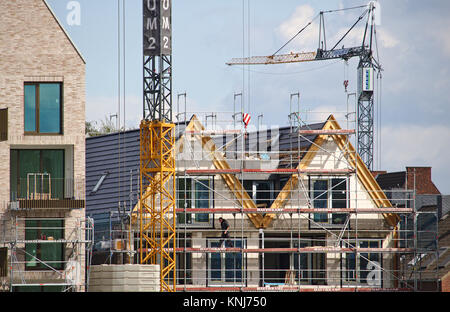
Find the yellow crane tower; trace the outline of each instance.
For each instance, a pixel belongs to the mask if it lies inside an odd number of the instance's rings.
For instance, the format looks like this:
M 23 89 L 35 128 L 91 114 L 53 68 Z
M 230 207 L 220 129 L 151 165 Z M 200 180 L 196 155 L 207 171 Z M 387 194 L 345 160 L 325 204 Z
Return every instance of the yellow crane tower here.
M 176 292 L 176 250 L 175 177 L 175 160 L 174 153 L 175 127 L 172 121 L 172 99 L 171 12 L 172 0 L 143 0 L 143 76 L 144 80 L 143 97 L 143 119 L 140 125 L 140 175 L 139 224 L 139 258 L 141 264 L 160 264 L 160 279 L 161 291 Z

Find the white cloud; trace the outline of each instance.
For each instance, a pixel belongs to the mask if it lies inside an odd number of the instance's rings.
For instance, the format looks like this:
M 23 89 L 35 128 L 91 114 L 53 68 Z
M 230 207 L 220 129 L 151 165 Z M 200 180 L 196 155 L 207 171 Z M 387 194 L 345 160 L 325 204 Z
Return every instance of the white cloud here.
M 294 12 L 289 19 L 284 22 L 277 28 L 277 32 L 281 37 L 287 41 L 295 35 L 304 27 L 310 22 L 312 21 L 315 16 L 314 8 L 307 4 L 296 7 Z M 296 51 L 305 52 L 314 51 L 317 49 L 318 39 L 318 32 L 319 26 L 317 21 L 312 22 L 292 43 L 290 47 Z
M 377 38 L 381 44 L 383 46 L 381 47 L 390 48 L 397 47 L 399 44 L 400 43 L 398 39 L 393 36 L 390 32 L 385 29 L 377 29 Z
M 448 165 L 448 155 L 450 155 L 450 127 L 441 125 L 420 126 L 418 125 L 398 125 L 383 127 L 381 133 L 381 169 L 393 171 L 398 170 L 404 170 L 406 166 L 431 166 L 433 175 L 432 177 L 438 188 L 444 193 L 450 192 L 450 184 L 447 177 L 450 175 L 450 169 Z

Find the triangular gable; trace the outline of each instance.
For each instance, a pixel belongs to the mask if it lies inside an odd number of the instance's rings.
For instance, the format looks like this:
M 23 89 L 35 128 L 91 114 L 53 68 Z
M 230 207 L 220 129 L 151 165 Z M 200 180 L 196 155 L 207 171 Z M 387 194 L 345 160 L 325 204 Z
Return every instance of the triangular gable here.
M 229 189 L 233 194 L 243 208 L 244 209 L 256 209 L 257 207 L 253 200 L 244 189 L 242 185 L 234 174 L 224 173 L 226 174 L 220 174 Z M 225 158 L 218 152 L 215 144 L 211 137 L 209 136 L 194 134 L 195 138 L 201 141 L 203 151 L 209 153 L 209 154 L 216 169 L 220 170 L 231 168 Z M 184 148 L 184 138 L 187 132 L 199 133 L 205 130 L 204 127 L 195 115 L 193 115 L 189 123 L 180 137 L 176 140 L 174 150 L 175 155 L 179 154 Z M 263 218 L 260 214 L 250 213 L 248 215 L 254 226 L 258 228 L 261 226 Z M 136 213 L 137 213 L 140 206 L 140 202 L 138 202 L 133 209 L 132 215 L 133 215 L 132 221 L 136 223 L 137 217 Z M 146 192 L 150 191 L 149 186 Z
M 238 178 L 236 178 L 235 174 L 221 173 L 220 175 L 223 179 L 231 192 L 232 192 L 243 208 L 243 210 L 248 209 L 256 209 L 257 207 L 253 200 L 244 189 Z M 227 170 L 231 168 L 226 160 L 219 151 L 218 152 L 215 144 L 211 136 L 194 134 L 195 137 L 201 140 L 203 150 L 207 152 L 211 157 L 215 168 L 219 170 L 223 169 Z M 184 131 L 193 131 L 193 133 L 200 133 L 206 129 L 204 127 L 194 114 L 189 124 Z M 248 213 L 248 217 L 256 228 L 259 228 L 262 223 L 263 218 L 260 214 L 252 213 Z
M 391 207 L 392 205 L 376 181 L 371 173 L 346 137 L 347 136 L 341 134 L 325 135 L 318 135 L 296 169 L 307 169 L 317 152 L 328 136 L 331 136 L 339 148 L 349 160 L 350 166 L 358 172 L 357 178 L 368 192 L 375 205 L 379 208 L 384 207 Z M 290 197 L 291 189 L 297 187 L 298 179 L 299 174 L 293 174 L 288 181 L 273 203 L 270 208 L 277 209 L 284 207 Z M 337 130 L 342 129 L 332 114 L 330 115 L 322 130 Z M 397 214 L 389 214 L 383 213 L 384 218 L 389 225 L 396 226 L 400 219 Z M 268 213 L 264 217 L 262 226 L 266 229 L 277 215 Z
M 358 171 L 358 180 L 368 192 L 375 205 L 380 208 L 383 207 L 391 207 L 392 205 L 352 145 L 347 140 L 346 136 L 341 134 L 318 134 L 309 149 L 298 165 L 297 169 L 303 170 L 307 169 L 319 149 L 326 140 L 328 136 L 331 136 L 338 147 L 344 153 L 353 169 Z M 257 209 L 256 204 L 244 189 L 242 185 L 233 173 L 220 173 L 221 176 L 230 190 L 234 195 L 244 209 Z M 203 151 L 209 153 L 216 169 L 220 170 L 231 168 L 225 158 L 218 152 L 215 144 L 212 138 L 206 135 L 194 134 L 197 139 L 201 140 Z M 299 174 L 293 174 L 270 207 L 272 209 L 279 209 L 284 207 L 290 197 L 291 189 L 297 187 Z M 194 114 L 180 137 L 175 144 L 175 155 L 181 152 L 184 147 L 184 137 L 187 132 L 200 133 L 206 129 L 204 127 Z M 254 213 L 247 213 L 248 217 L 256 228 L 267 228 L 276 216 L 275 214 L 267 213 L 264 217 L 260 214 Z M 342 129 L 332 114 L 331 114 L 321 130 L 337 130 Z M 396 226 L 399 220 L 398 214 L 383 213 L 384 218 L 389 225 Z M 139 202 L 133 210 L 135 214 L 139 206 Z
M 86 64 L 86 62 L 83 56 L 80 51 L 71 38 L 56 15 L 50 6 L 47 2 L 47 0 L 42 0 L 50 12 L 57 23 L 77 53 L 83 62 L 84 63 Z

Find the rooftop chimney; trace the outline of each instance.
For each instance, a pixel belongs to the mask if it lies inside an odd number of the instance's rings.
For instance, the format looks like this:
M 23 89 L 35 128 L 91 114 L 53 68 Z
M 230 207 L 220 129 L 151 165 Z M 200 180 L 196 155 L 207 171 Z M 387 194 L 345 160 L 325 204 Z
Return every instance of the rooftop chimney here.
M 413 190 L 415 185 L 416 194 L 440 194 L 440 192 L 434 184 L 431 179 L 431 167 L 406 167 L 407 181 L 407 188 Z

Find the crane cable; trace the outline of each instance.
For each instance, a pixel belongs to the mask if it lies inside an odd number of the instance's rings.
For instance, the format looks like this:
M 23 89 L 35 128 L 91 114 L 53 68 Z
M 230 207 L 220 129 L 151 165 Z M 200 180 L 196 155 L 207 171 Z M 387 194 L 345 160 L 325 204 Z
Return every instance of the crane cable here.
M 338 9 L 332 10 L 322 11 L 319 13 L 309 22 L 301 29 L 291 38 L 281 47 L 274 53 L 271 55 L 274 56 L 293 40 L 309 26 L 322 14 L 325 13 L 332 13 L 342 11 L 351 10 L 361 8 L 365 8 L 368 6 L 366 5 L 360 5 L 362 6 L 358 6 L 347 8 Z M 336 47 L 342 40 L 350 31 L 364 16 L 367 12 L 369 10 L 365 10 L 363 14 L 359 17 L 357 21 L 341 39 L 335 46 Z

